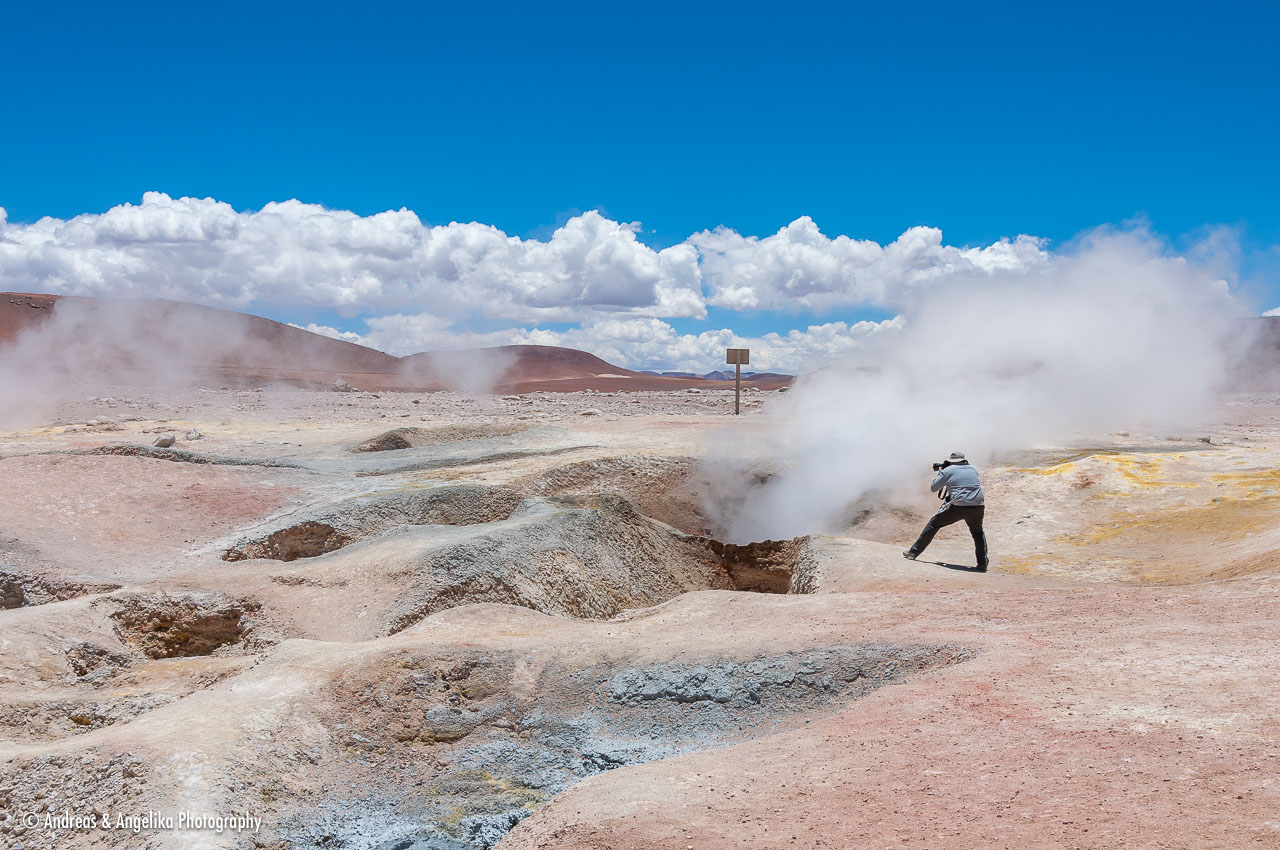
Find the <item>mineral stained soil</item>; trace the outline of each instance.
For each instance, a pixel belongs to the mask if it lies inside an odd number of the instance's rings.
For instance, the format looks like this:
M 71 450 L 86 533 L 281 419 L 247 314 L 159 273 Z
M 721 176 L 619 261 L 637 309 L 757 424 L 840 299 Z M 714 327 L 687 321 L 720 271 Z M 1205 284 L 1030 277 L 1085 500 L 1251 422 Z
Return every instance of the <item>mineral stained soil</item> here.
M 900 557 L 931 509 L 927 470 L 894 501 L 856 505 L 842 534 L 741 549 L 717 544 L 703 457 L 726 435 L 728 392 L 533 393 L 520 396 L 200 389 L 153 392 L 96 386 L 97 396 L 49 408 L 35 425 L 0 436 L 0 845 L 15 848 L 415 848 L 1280 847 L 1280 398 L 1226 397 L 1217 425 L 1191 434 L 1082 435 L 1074 444 L 1026 451 L 984 466 L 992 571 L 972 573 L 967 534 L 947 528 L 920 562 Z M 80 815 L 249 815 L 261 819 L 257 831 L 154 825 L 131 829 L 47 829 L 45 814 Z M 750 391 L 735 428 L 764 430 L 786 406 L 786 394 Z

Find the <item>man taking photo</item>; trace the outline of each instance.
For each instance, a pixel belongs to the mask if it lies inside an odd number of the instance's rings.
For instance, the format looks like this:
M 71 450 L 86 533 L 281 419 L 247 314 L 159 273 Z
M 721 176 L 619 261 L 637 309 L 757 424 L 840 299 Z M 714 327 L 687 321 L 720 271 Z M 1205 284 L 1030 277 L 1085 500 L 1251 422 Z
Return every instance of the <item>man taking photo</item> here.
M 917 540 L 903 555 L 910 560 L 915 560 L 931 542 L 940 528 L 962 521 L 966 523 L 974 541 L 978 572 L 986 572 L 988 567 L 987 543 L 982 525 L 984 513 L 984 496 L 977 471 L 961 452 L 953 452 L 946 461 L 932 465 L 938 473 L 930 487 L 931 492 L 938 493 L 943 502 L 942 506 L 930 519 Z

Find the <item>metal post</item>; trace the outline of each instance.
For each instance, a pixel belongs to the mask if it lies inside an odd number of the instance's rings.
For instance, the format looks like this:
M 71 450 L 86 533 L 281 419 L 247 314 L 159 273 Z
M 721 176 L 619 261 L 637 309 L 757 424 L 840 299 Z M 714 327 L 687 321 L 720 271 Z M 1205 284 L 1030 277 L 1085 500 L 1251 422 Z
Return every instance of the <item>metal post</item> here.
M 741 374 L 741 364 L 740 362 L 736 364 L 735 385 L 735 415 L 740 415 Z
M 726 356 L 726 363 L 735 365 L 735 415 L 740 414 L 741 376 L 741 366 L 750 362 L 748 349 L 727 349 Z

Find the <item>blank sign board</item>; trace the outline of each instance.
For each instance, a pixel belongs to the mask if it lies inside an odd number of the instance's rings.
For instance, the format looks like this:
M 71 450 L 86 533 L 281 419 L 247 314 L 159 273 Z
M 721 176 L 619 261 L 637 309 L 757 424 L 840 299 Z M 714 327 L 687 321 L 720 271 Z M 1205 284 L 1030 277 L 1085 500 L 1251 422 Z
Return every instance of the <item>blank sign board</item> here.
M 730 364 L 749 365 L 749 349 L 737 349 L 731 348 L 727 350 L 727 356 L 726 363 Z

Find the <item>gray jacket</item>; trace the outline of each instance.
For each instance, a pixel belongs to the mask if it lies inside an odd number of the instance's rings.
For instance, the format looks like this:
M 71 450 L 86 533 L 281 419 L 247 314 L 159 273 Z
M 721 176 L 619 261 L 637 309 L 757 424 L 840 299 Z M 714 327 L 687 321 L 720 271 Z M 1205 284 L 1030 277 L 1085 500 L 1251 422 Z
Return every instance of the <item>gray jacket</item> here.
M 931 492 L 945 491 L 944 508 L 951 505 L 962 506 L 977 506 L 984 505 L 984 496 L 976 468 L 968 463 L 948 466 L 940 471 L 930 486 Z

